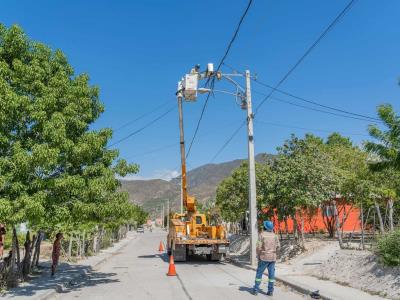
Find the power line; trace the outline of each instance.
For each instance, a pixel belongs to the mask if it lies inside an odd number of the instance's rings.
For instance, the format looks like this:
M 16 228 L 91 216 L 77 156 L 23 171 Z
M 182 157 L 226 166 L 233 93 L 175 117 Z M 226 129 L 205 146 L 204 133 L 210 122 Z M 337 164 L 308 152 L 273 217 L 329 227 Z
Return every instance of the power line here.
M 162 146 L 148 151 L 135 154 L 132 155 L 125 158 L 126 160 L 130 160 L 133 158 L 141 156 L 145 156 L 151 154 L 161 151 L 171 148 L 175 146 L 179 146 L 180 143 L 178 142 L 179 143 L 167 144 Z M 235 122 L 230 122 L 223 125 L 218 126 L 218 127 L 219 128 L 210 130 L 198 136 L 198 138 L 204 137 L 207 136 L 212 133 L 217 132 L 227 127 L 233 127 L 231 126 L 237 123 L 237 121 Z
M 305 59 L 320 42 L 327 34 L 327 33 L 333 29 L 335 25 L 339 23 L 340 21 L 345 15 L 352 7 L 356 1 L 357 0 L 351 0 L 339 14 L 328 26 L 316 40 L 306 51 L 298 60 L 289 70 L 277 84 L 272 89 L 269 95 L 262 100 L 255 110 L 254 116 L 255 115 L 256 115 L 261 106 L 266 102 L 269 98 L 286 80 L 293 72 Z
M 124 137 L 108 146 L 107 148 L 109 148 L 118 144 L 139 133 L 145 129 L 149 127 L 153 124 L 167 115 L 171 112 L 176 109 L 176 108 L 175 104 L 174 106 L 170 108 L 166 111 L 157 117 L 146 124 L 142 127 L 136 130 Z
M 342 114 L 334 112 L 324 110 L 304 105 L 292 102 L 292 101 L 271 96 L 270 99 L 273 100 L 283 103 L 298 107 L 305 109 L 322 113 L 336 116 L 351 119 L 359 120 L 363 121 L 376 123 L 377 121 L 370 120 L 363 117 L 357 117 L 350 115 Z M 265 96 L 265 94 L 255 90 L 253 90 L 253 92 Z
M 278 98 L 274 97 L 270 97 L 270 99 L 283 103 L 285 103 L 294 106 L 309 110 L 327 114 L 341 117 L 351 119 L 359 120 L 368 122 L 372 122 L 376 123 L 376 121 L 373 121 L 368 119 L 342 114 L 326 111 L 320 109 L 314 108 L 296 103 L 283 99 Z
M 216 71 L 217 72 L 219 71 L 229 53 L 232 46 L 239 32 L 241 26 L 250 8 L 253 1 L 254 0 L 249 0 L 248 4 L 240 19 L 235 31 L 228 45 L 222 58 L 219 63 L 217 68 Z M 206 108 L 215 83 L 215 77 L 213 77 L 211 81 L 210 88 L 211 91 L 208 94 L 204 103 L 199 119 L 197 123 L 196 128 L 190 143 L 189 146 L 186 156 L 186 158 L 188 158 L 197 135 L 203 116 Z M 209 78 L 206 83 L 206 87 L 208 85 L 210 78 Z
M 170 144 L 151 150 L 146 152 L 142 152 L 134 155 L 127 158 L 125 159 L 129 160 L 136 157 L 144 156 L 161 151 L 177 146 L 179 146 L 179 143 L 173 143 L 175 144 Z
M 301 101 L 304 102 L 308 103 L 321 107 L 346 114 L 364 118 L 366 119 L 370 119 L 373 121 L 381 121 L 377 118 L 357 113 L 352 112 L 342 109 L 322 104 L 315 101 L 310 100 L 303 97 L 297 96 L 291 93 L 276 88 L 275 91 L 279 92 L 280 93 L 291 97 Z M 274 87 L 258 80 L 259 79 L 254 79 L 252 80 L 260 85 L 261 85 L 271 89 L 274 89 Z
M 319 110 L 317 109 L 305 106 L 299 105 L 289 101 L 277 98 L 271 97 L 269 98 L 289 104 L 307 109 L 337 116 L 349 118 L 351 116 L 343 115 L 346 114 L 357 117 L 353 119 L 363 120 L 370 122 L 381 122 L 381 120 L 377 118 L 361 114 L 348 111 L 338 108 L 326 105 L 298 96 L 286 91 L 279 89 L 275 88 L 272 86 L 265 83 L 254 78 L 250 78 L 255 82 L 263 86 L 271 89 L 275 89 L 275 91 L 301 101 L 331 110 L 343 113 L 343 114 L 337 114 L 331 112 Z M 225 63 L 223 64 L 236 73 L 241 73 L 230 65 Z M 253 92 L 260 94 L 264 96 L 268 96 L 266 94 L 253 90 Z
M 240 131 L 245 125 L 246 123 L 245 121 L 241 123 L 241 124 L 233 133 L 229 138 L 222 146 L 213 157 L 210 161 L 210 163 L 214 162 L 214 161 L 219 155 L 228 145 L 233 139 Z
M 369 138 L 369 135 L 360 133 L 354 133 L 346 132 L 339 130 L 320 129 L 303 127 L 277 123 L 271 122 L 267 122 L 263 121 L 255 120 L 256 123 L 268 125 L 285 128 L 297 129 L 301 130 L 310 131 L 317 131 L 321 132 L 330 133 L 337 132 L 345 135 L 362 136 L 368 136 Z
M 165 102 L 151 110 L 143 114 L 132 120 L 125 123 L 112 131 L 116 132 L 138 121 L 155 112 L 166 106 L 167 104 L 171 103 L 171 101 L 167 101 Z
M 272 95 L 285 81 L 293 72 L 304 60 L 326 35 L 344 16 L 352 7 L 356 0 L 351 0 L 338 15 L 328 26 L 320 35 L 316 40 L 306 51 L 275 86 L 271 91 L 260 103 L 256 108 L 253 117 L 257 114 L 260 108 Z M 233 138 L 237 135 L 240 130 L 245 124 L 245 120 L 233 133 L 229 138 L 222 146 L 214 156 L 211 161 L 214 161 L 217 156 L 224 150 Z

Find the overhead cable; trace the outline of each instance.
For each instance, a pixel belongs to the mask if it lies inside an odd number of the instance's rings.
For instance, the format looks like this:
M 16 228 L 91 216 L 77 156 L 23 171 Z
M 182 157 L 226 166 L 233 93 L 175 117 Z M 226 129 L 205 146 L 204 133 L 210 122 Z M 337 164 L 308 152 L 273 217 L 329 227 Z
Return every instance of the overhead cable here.
M 232 46 L 238 34 L 242 24 L 250 8 L 253 1 L 254 0 L 249 0 L 248 4 L 240 19 L 238 24 L 230 41 L 227 47 L 223 56 L 220 61 L 216 70 L 217 73 L 220 69 L 229 53 Z M 215 81 L 215 77 L 213 77 L 211 81 L 210 87 L 210 91 L 207 96 L 203 106 L 202 109 L 199 119 L 197 123 L 196 128 L 190 143 L 189 146 L 186 156 L 186 158 L 188 158 L 190 154 L 193 144 L 195 140 L 205 111 L 210 97 L 212 92 L 214 88 Z M 206 83 L 206 87 L 208 85 L 210 78 L 209 78 Z
M 136 135 L 152 125 L 158 121 L 163 118 L 177 108 L 175 104 L 174 106 L 170 108 L 166 111 L 161 114 L 154 119 L 147 123 L 142 127 L 134 131 L 122 138 L 108 146 L 108 148 L 112 147 L 126 140 L 135 135 Z
M 254 116 L 256 115 L 261 107 L 272 95 L 286 80 L 293 72 L 304 60 L 321 41 L 327 34 L 328 32 L 332 30 L 352 7 L 357 0 L 351 0 L 337 16 L 325 29 L 315 41 L 289 70 L 275 86 L 271 91 L 257 106 L 253 115 Z M 217 152 L 214 156 L 211 161 L 214 161 L 218 156 L 228 145 L 239 132 L 242 127 L 246 124 L 245 120 L 233 133 Z

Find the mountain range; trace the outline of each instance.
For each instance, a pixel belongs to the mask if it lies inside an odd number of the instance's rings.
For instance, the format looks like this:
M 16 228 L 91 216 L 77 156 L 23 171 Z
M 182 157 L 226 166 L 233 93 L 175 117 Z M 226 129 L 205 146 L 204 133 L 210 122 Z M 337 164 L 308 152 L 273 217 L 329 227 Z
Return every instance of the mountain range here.
M 140 205 L 147 211 L 155 215 L 160 209 L 161 203 L 165 202 L 169 199 L 172 210 L 177 210 L 180 206 L 180 176 L 167 181 L 161 179 L 139 180 L 121 180 L 121 189 L 128 192 L 130 201 Z M 216 164 L 207 164 L 191 170 L 187 173 L 188 179 L 188 186 L 189 194 L 196 197 L 197 202 L 204 203 L 215 198 L 216 190 L 217 186 L 222 180 L 230 175 L 234 169 L 238 168 L 245 160 L 243 158 Z M 264 162 L 274 156 L 261 153 L 256 156 L 256 162 Z

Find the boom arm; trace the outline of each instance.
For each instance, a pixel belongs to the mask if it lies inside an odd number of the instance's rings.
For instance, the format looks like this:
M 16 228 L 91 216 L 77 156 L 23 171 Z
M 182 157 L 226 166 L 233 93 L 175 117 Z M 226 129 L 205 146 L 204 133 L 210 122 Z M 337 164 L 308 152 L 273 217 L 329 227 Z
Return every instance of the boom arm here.
M 182 98 L 181 89 L 179 89 L 177 94 L 178 102 L 179 119 L 180 135 L 180 141 L 181 163 L 181 170 L 182 172 L 181 179 L 182 197 L 183 205 L 188 212 L 196 212 L 195 203 L 195 198 L 188 196 L 187 189 L 186 165 L 185 148 L 184 136 L 183 119 Z

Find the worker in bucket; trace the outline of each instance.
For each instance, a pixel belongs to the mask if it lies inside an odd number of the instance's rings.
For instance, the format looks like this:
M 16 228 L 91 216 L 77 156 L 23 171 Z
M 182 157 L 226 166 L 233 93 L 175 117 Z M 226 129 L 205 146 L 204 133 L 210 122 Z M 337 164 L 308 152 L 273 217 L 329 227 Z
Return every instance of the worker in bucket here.
M 259 260 L 257 269 L 256 273 L 255 284 L 253 290 L 253 294 L 257 295 L 260 289 L 263 274 L 266 269 L 268 270 L 268 287 L 267 296 L 273 296 L 275 277 L 275 266 L 277 255 L 277 251 L 280 246 L 279 238 L 275 234 L 273 231 L 274 227 L 272 221 L 264 221 L 263 224 L 265 230 L 260 233 L 257 244 L 257 255 Z

